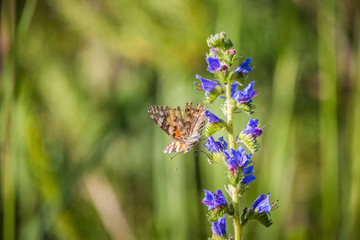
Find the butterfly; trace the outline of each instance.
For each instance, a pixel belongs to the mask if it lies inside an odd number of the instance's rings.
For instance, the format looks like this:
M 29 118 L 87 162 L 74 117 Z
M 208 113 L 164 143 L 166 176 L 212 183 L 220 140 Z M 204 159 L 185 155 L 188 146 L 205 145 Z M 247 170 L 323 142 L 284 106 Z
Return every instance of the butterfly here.
M 163 151 L 165 153 L 184 152 L 184 154 L 190 151 L 199 141 L 201 136 L 201 132 L 204 127 L 205 123 L 205 118 L 204 110 L 205 110 L 203 105 L 197 104 L 195 109 L 192 106 L 192 102 L 188 102 L 185 106 L 185 117 L 180 107 L 175 108 L 159 106 L 152 106 L 147 110 L 150 116 L 158 126 L 170 136 L 174 139 Z

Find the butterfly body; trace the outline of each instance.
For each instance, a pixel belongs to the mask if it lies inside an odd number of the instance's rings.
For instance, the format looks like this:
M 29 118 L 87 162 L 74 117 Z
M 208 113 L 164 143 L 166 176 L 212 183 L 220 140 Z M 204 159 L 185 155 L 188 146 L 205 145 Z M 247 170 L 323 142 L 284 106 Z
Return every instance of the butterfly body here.
M 185 117 L 180 107 L 175 108 L 158 106 L 152 106 L 147 110 L 150 116 L 158 126 L 170 136 L 174 139 L 163 151 L 165 153 L 182 152 L 186 153 L 190 151 L 199 141 L 201 136 L 201 132 L 204 127 L 205 123 L 204 106 L 199 104 L 194 108 L 192 106 L 192 102 L 188 102 L 185 106 Z

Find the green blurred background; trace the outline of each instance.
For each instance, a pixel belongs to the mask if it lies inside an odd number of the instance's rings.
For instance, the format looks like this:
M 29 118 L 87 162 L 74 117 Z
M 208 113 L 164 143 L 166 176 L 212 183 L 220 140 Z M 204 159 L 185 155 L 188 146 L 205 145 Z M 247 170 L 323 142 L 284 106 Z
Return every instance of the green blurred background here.
M 249 74 L 260 94 L 254 100 L 257 106 L 256 116 L 265 127 L 261 141 L 264 149 L 254 155 L 257 178 L 243 200 L 243 205 L 249 204 L 261 193 L 272 192 L 272 200 L 280 200 L 280 208 L 272 213 L 273 225 L 268 229 L 256 223 L 249 223 L 244 232 L 245 239 L 360 239 L 360 3 L 355 0 L 286 1 L 244 0 L 213 1 L 195 0 L 70 0 L 1 0 L 0 58 L 0 130 L 1 190 L 0 225 L 1 239 L 52 239 L 204 239 L 211 234 L 210 226 L 205 217 L 206 209 L 201 203 L 204 188 L 214 191 L 224 185 L 224 169 L 218 166 L 209 165 L 201 152 L 179 155 L 172 159 L 161 151 L 172 140 L 159 129 L 147 115 L 148 106 L 155 105 L 184 106 L 186 101 L 202 102 L 204 94 L 193 89 L 195 74 L 210 78 L 205 60 L 207 36 L 223 31 L 231 38 L 239 56 L 239 63 L 247 57 L 252 57 L 252 66 L 256 68 Z M 247 122 L 247 117 L 237 116 L 237 131 Z M 207 107 L 216 113 L 220 102 Z

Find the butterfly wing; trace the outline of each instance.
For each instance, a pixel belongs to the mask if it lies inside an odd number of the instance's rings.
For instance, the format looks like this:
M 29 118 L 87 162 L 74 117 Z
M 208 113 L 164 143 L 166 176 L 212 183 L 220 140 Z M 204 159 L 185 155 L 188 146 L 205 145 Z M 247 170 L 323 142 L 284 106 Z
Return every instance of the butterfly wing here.
M 204 111 L 205 110 L 203 105 L 197 104 L 196 108 L 194 109 L 190 108 L 192 109 L 187 112 L 192 112 L 191 117 L 191 121 L 192 123 L 190 131 L 190 136 L 194 138 L 200 138 L 200 136 L 201 132 L 205 125 L 205 119 L 206 119 Z
M 167 145 L 163 151 L 165 153 L 171 153 L 184 151 L 187 152 L 186 150 L 187 150 L 186 144 L 183 143 L 174 139 L 168 146 Z
M 175 113 L 175 110 L 169 107 L 155 106 L 151 106 L 148 110 L 148 112 L 150 116 L 153 120 L 162 130 L 175 139 L 177 139 L 181 136 L 180 131 L 179 119 L 178 118 Z
M 182 111 L 180 107 L 173 109 L 169 107 L 155 106 L 151 106 L 148 111 L 149 115 L 158 126 L 165 132 L 174 139 L 163 151 L 165 153 L 181 152 L 182 150 L 185 153 L 191 150 L 198 142 L 200 138 L 200 133 L 204 126 L 205 120 L 204 110 L 204 106 L 197 104 L 196 109 L 192 108 L 192 102 L 187 102 L 185 108 L 185 119 Z

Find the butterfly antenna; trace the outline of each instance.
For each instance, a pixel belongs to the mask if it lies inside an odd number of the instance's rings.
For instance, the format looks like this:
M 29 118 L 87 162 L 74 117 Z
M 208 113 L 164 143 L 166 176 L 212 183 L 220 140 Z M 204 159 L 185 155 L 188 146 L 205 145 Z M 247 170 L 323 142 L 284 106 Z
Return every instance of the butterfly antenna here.
M 178 152 L 173 156 L 168 159 L 171 160 L 178 156 L 180 152 Z
M 197 152 L 204 153 L 207 157 L 208 158 L 212 157 L 206 152 L 202 150 L 200 150 L 197 148 L 194 150 Z

